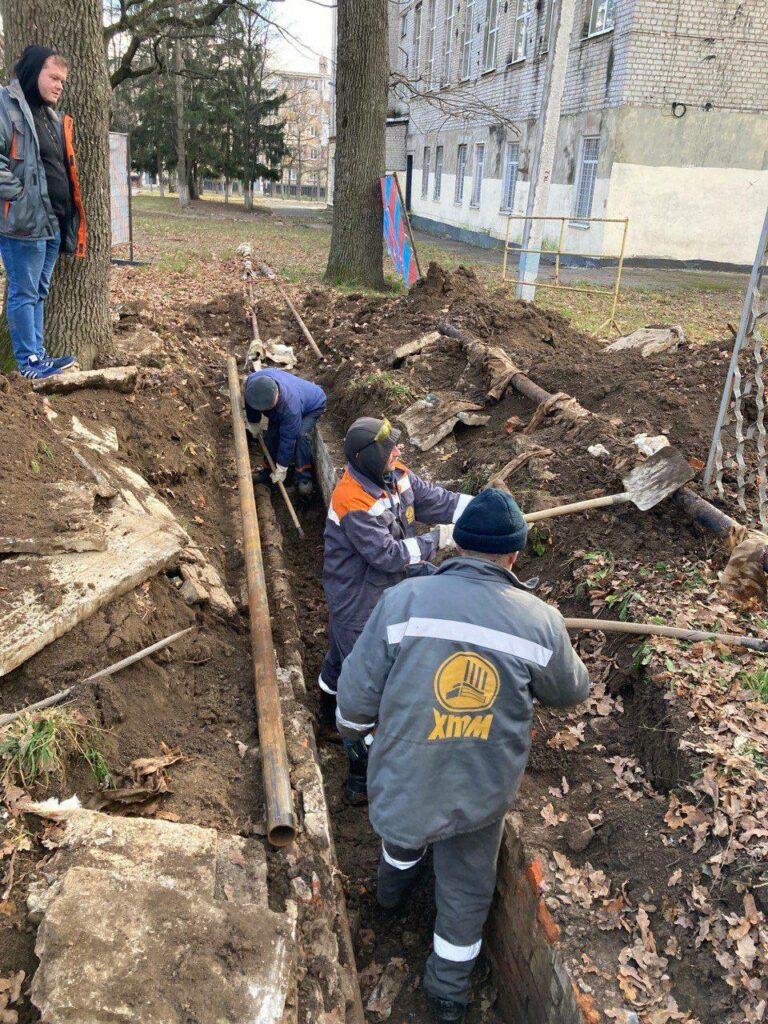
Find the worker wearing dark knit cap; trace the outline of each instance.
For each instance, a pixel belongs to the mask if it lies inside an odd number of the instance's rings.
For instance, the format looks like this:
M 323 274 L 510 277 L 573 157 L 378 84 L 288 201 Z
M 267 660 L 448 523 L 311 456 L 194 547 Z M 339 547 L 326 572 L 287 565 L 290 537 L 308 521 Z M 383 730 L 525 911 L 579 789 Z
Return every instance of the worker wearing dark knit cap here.
M 369 820 L 382 841 L 377 894 L 380 905 L 393 910 L 415 880 L 429 844 L 433 849 L 437 909 L 432 950 L 426 965 L 424 988 L 437 1024 L 456 1024 L 463 1020 L 471 991 L 470 976 L 481 947 L 482 932 L 494 892 L 497 860 L 505 816 L 513 804 L 529 755 L 534 702 L 561 707 L 584 702 L 590 689 L 587 670 L 572 648 L 561 613 L 531 594 L 512 571 L 528 535 L 521 511 L 508 493 L 490 488 L 472 500 L 456 523 L 453 537 L 459 552 L 428 576 L 406 580 L 383 594 L 344 665 L 338 683 L 337 724 L 348 741 L 376 731 L 368 756 Z
M 55 263 L 60 253 L 85 256 L 85 223 L 75 160 L 72 117 L 59 117 L 54 108 L 61 96 L 68 71 L 66 61 L 52 49 L 40 46 L 27 46 L 16 66 L 14 80 L 0 91 L 0 252 L 8 278 L 7 315 L 12 348 L 21 375 L 31 379 L 40 379 L 60 372 L 75 362 L 73 356 L 50 357 L 44 346 L 44 307 Z
M 329 609 L 329 646 L 318 681 L 322 692 L 325 718 L 334 711 L 336 687 L 342 664 L 384 590 L 403 579 L 407 571 L 429 561 L 439 549 L 452 544 L 453 524 L 471 498 L 425 482 L 400 462 L 399 432 L 386 420 L 363 417 L 354 422 L 345 435 L 346 468 L 332 495 L 325 531 L 323 581 Z M 351 767 L 345 795 L 352 802 L 366 802 L 366 756 L 363 740 L 348 749 Z M 415 523 L 443 524 L 429 532 L 415 536 Z
M 279 369 L 269 368 L 253 372 L 246 378 L 244 393 L 247 428 L 252 437 L 256 438 L 263 432 L 265 444 L 276 466 L 272 473 L 266 464 L 255 474 L 254 481 L 264 483 L 271 478 L 272 483 L 284 482 L 290 465 L 294 463 L 297 488 L 300 494 L 306 496 L 312 492 L 311 443 L 312 433 L 318 420 L 326 409 L 326 395 L 318 385 Z

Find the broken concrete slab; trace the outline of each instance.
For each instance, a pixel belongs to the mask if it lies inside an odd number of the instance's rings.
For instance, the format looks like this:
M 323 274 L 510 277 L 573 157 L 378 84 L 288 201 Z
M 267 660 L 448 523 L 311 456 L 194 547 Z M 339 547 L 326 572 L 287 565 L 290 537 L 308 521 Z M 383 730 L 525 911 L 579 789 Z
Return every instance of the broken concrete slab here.
M 3 570 L 22 570 L 30 559 L 35 563 L 31 579 L 43 571 L 47 572 L 46 588 L 53 599 L 47 603 L 32 585 L 6 596 L 0 618 L 0 676 L 5 675 L 110 601 L 128 592 L 177 561 L 186 539 L 183 533 L 166 520 L 131 510 L 119 503 L 104 513 L 105 550 L 35 557 L 26 555 L 8 559 L 3 564 Z
M 639 349 L 643 358 L 667 352 L 676 352 L 684 342 L 684 332 L 682 326 L 670 326 L 668 327 L 649 327 L 641 328 L 628 335 L 617 339 L 605 348 L 605 352 L 616 352 L 631 349 Z
M 33 390 L 49 394 L 66 394 L 83 389 L 108 389 L 126 393 L 134 390 L 138 379 L 138 366 L 126 366 L 124 367 L 114 367 L 98 370 L 79 371 L 62 373 L 33 383 Z
M 490 417 L 479 413 L 483 406 L 466 400 L 452 392 L 437 392 L 424 399 L 417 401 L 396 418 L 405 426 L 410 440 L 423 452 L 431 449 L 452 432 L 457 423 L 461 422 L 468 426 L 479 426 L 487 424 Z
M 25 524 L 23 533 L 16 527 L 12 532 L 0 536 L 0 553 L 28 553 L 36 555 L 60 553 L 105 550 L 106 539 L 100 520 L 93 514 L 96 487 L 69 481 L 59 481 L 49 484 L 40 484 L 36 491 L 36 507 Z
M 408 342 L 396 348 L 391 358 L 392 365 L 396 366 L 408 357 L 421 353 L 426 349 L 434 347 L 440 341 L 442 336 L 439 331 L 432 331 L 411 342 Z
M 289 920 L 267 908 L 213 901 L 198 892 L 169 887 L 159 882 L 92 868 L 72 867 L 63 878 L 39 926 L 35 953 L 41 961 L 31 986 L 31 997 L 46 1024 L 114 1024 L 118 1021 L 146 1020 L 158 1024 L 186 1024 L 190 1021 L 230 1024 L 277 1024 L 281 1019 L 292 974 L 293 944 Z

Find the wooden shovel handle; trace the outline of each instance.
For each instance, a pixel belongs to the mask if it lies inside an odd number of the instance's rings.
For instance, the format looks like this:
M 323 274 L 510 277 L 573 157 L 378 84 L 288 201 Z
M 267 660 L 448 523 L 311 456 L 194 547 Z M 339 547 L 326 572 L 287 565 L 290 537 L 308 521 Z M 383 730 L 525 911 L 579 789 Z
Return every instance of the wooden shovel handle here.
M 656 635 L 694 642 L 709 641 L 717 641 L 732 646 L 743 646 L 761 653 L 768 653 L 768 639 L 687 629 L 648 623 L 637 623 L 612 620 L 565 618 L 565 626 L 571 630 L 598 630 L 643 635 Z
M 304 533 L 297 516 L 294 507 L 283 483 L 279 482 L 278 487 L 293 523 L 297 530 L 301 539 L 304 540 Z M 276 467 L 263 438 L 259 433 L 258 439 L 264 456 L 272 473 L 275 472 Z
M 524 515 L 525 520 L 529 523 L 588 510 L 594 508 L 607 507 L 628 502 L 632 499 L 628 493 L 607 495 L 538 511 Z

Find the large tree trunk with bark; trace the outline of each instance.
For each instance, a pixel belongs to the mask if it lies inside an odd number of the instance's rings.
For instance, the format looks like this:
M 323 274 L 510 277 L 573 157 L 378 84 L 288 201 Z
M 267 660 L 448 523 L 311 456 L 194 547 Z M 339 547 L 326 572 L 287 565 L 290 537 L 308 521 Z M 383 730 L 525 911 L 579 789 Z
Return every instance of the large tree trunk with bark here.
M 109 358 L 114 351 L 109 310 L 109 275 L 111 248 L 108 139 L 111 95 L 102 30 L 102 0 L 0 0 L 3 21 L 6 63 L 9 71 L 26 45 L 33 43 L 54 47 L 69 60 L 69 78 L 58 110 L 71 114 L 75 121 L 79 176 L 88 229 L 87 255 L 84 259 L 64 256 L 58 261 L 46 307 L 45 339 L 48 350 L 54 354 L 74 354 L 85 369 Z
M 376 288 L 384 288 L 383 263 L 382 216 L 379 180 L 385 169 L 385 129 L 388 70 L 387 22 L 388 0 L 338 0 L 338 33 L 336 87 L 336 174 L 332 234 L 326 280 Z

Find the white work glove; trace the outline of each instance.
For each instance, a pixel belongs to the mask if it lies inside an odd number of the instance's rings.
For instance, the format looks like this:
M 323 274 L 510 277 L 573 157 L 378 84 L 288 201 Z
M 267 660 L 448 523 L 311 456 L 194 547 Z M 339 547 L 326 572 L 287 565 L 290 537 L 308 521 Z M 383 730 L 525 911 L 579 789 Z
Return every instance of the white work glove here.
M 271 481 L 275 484 L 284 482 L 287 476 L 288 471 L 288 467 L 282 466 L 278 464 L 270 476 Z
M 453 538 L 454 528 L 454 524 L 442 524 L 438 526 L 438 549 L 441 550 L 446 548 L 455 546 Z
M 246 429 L 255 440 L 264 432 L 264 422 L 265 418 L 261 417 L 259 421 L 255 423 L 246 420 Z

